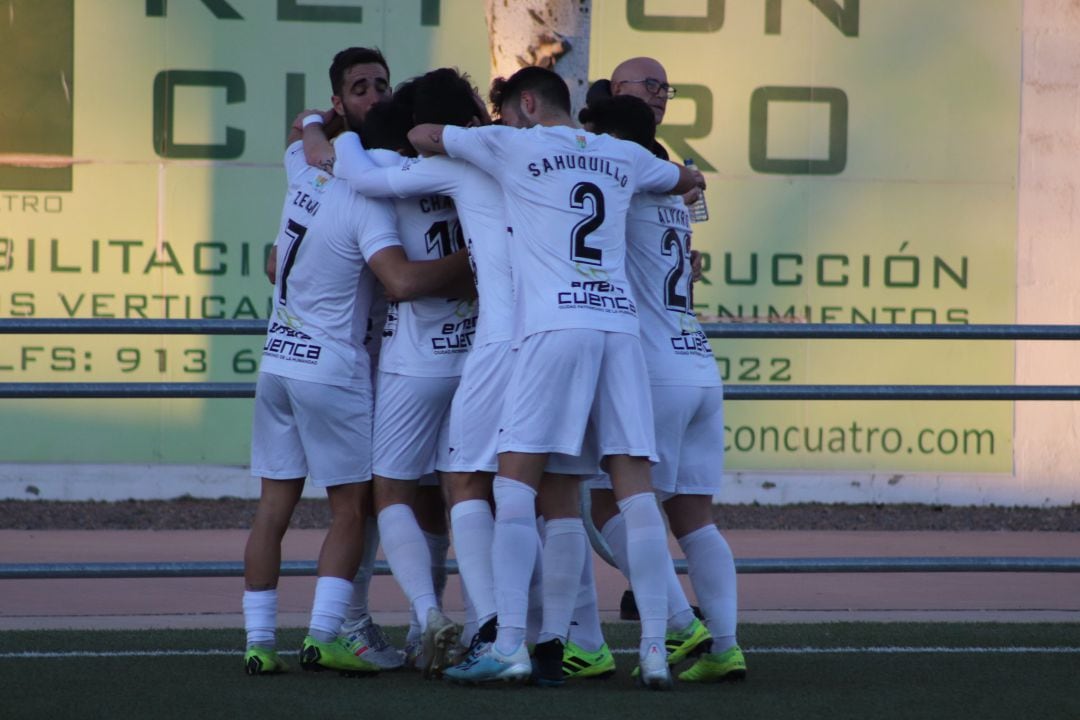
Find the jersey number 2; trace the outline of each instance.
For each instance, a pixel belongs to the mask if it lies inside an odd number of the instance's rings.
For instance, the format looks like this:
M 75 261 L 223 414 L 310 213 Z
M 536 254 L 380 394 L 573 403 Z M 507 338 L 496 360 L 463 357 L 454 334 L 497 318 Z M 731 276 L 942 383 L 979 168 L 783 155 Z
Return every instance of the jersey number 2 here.
M 570 207 L 574 209 L 586 209 L 586 199 L 591 200 L 591 214 L 576 224 L 572 231 L 571 259 L 575 262 L 588 265 L 598 266 L 602 265 L 602 249 L 587 245 L 587 236 L 601 226 L 605 218 L 605 208 L 603 194 L 599 187 L 592 183 L 582 182 L 573 187 L 570 197 Z
M 661 244 L 661 253 L 666 256 L 674 256 L 675 262 L 671 270 L 667 273 L 664 291 L 665 305 L 668 309 L 690 313 L 691 309 L 688 299 L 689 293 L 679 294 L 679 285 L 686 271 L 686 261 L 689 255 L 690 235 L 685 236 L 685 245 L 676 230 L 669 228 L 663 234 Z

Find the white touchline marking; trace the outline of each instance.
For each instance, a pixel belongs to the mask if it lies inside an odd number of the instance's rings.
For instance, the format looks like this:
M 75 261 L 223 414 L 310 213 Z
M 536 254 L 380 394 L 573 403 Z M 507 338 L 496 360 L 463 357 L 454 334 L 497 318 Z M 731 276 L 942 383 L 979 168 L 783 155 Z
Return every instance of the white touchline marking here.
M 804 654 L 1080 654 L 1080 647 L 1058 646 L 1020 646 L 984 647 L 962 646 L 953 647 L 941 646 L 882 646 L 860 647 L 849 646 L 835 647 L 747 647 L 742 650 L 748 655 L 781 654 L 793 655 Z M 28 651 L 0 652 L 0 659 L 44 659 L 205 656 L 241 656 L 244 652 L 239 649 L 203 649 L 169 650 L 85 651 L 58 651 L 54 652 Z M 612 654 L 627 655 L 638 652 L 636 648 L 614 648 Z M 280 651 L 282 655 L 296 655 L 294 651 Z
M 949 647 L 945 646 L 879 646 L 861 647 L 849 646 L 827 647 L 776 647 L 743 648 L 744 654 L 925 654 L 1007 654 L 1046 653 L 1067 654 L 1080 653 L 1080 647 L 1049 647 L 1027 646 L 978 647 L 966 646 Z M 621 648 L 613 650 L 613 654 L 627 654 L 639 652 L 635 649 Z

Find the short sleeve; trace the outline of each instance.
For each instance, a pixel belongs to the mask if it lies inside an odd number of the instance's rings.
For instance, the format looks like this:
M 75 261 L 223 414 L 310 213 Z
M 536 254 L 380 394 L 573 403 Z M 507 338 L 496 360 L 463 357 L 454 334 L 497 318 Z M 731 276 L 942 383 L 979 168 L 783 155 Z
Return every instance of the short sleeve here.
M 487 126 L 475 128 L 463 128 L 445 125 L 442 136 L 443 145 L 448 156 L 465 160 L 494 176 L 498 176 L 505 165 L 505 157 L 512 149 L 513 142 L 520 130 L 503 126 Z
M 358 202 L 353 203 L 354 211 L 362 213 L 362 221 L 358 226 L 358 243 L 363 257 L 368 260 L 381 250 L 390 247 L 401 245 L 397 230 L 396 216 L 390 201 L 378 199 L 365 199 L 357 198 Z
M 654 192 L 666 194 L 671 192 L 679 182 L 680 173 L 678 165 L 666 160 L 662 160 L 635 143 L 626 143 L 632 148 L 635 173 L 631 176 L 636 178 L 635 192 Z
M 308 166 L 304 153 L 303 143 L 301 139 L 287 146 L 284 156 L 284 165 L 288 181 L 292 183 Z

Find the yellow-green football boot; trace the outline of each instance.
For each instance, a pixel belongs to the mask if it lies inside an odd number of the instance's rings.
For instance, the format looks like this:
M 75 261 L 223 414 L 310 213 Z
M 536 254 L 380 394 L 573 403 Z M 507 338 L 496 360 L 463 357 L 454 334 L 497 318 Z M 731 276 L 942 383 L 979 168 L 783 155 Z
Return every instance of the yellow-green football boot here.
M 740 648 L 736 645 L 721 653 L 703 653 L 692 666 L 678 675 L 679 681 L 702 683 L 712 682 L 716 683 L 745 680 L 747 672 L 745 660 Z
M 665 647 L 668 653 L 667 660 L 669 665 L 676 665 L 692 654 L 700 645 L 710 640 L 712 636 L 704 624 L 696 616 L 688 627 L 681 631 L 667 632 L 665 640 Z
M 356 676 L 377 674 L 380 669 L 378 665 L 360 658 L 353 654 L 348 644 L 347 638 L 339 637 L 330 642 L 323 642 L 310 635 L 304 638 L 300 653 L 301 667 L 306 671 L 335 670 L 346 676 Z
M 691 623 L 684 629 L 680 631 L 670 631 L 666 633 L 665 642 L 665 649 L 667 653 L 667 662 L 669 666 L 673 666 L 684 660 L 702 645 L 711 641 L 711 634 L 701 620 L 695 617 Z M 630 675 L 635 678 L 639 678 L 640 668 L 635 666 Z M 707 644 L 701 649 L 709 648 Z
M 264 648 L 256 645 L 246 650 L 244 657 L 244 666 L 246 674 L 253 676 L 258 675 L 266 675 L 283 673 L 289 670 L 287 663 L 281 658 L 275 650 Z
M 614 656 L 606 642 L 595 652 L 588 652 L 578 645 L 568 640 L 563 648 L 562 671 L 564 679 L 579 678 L 598 678 L 610 676 L 615 672 L 616 668 Z

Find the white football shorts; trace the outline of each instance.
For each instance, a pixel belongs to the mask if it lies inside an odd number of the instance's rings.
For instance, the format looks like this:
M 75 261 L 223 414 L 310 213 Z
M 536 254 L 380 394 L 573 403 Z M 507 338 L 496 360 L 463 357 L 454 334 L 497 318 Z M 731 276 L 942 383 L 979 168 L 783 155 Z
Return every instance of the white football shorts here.
M 460 383 L 451 404 L 446 462 L 438 465 L 438 469 L 453 472 L 495 472 L 497 468 L 497 451 L 498 431 L 504 399 L 513 367 L 514 355 L 509 342 L 495 342 L 472 348 L 465 361 Z
M 252 431 L 251 472 L 254 476 L 280 480 L 307 478 L 313 486 L 322 487 L 370 481 L 372 473 L 372 396 L 369 388 L 330 385 L 260 373 L 257 382 Z
M 379 370 L 376 388 L 373 463 L 373 473 L 385 478 L 399 480 L 416 480 L 435 471 L 437 454 L 446 453 L 451 401 L 459 383 L 460 377 L 431 377 L 409 376 Z
M 653 408 L 656 425 L 656 446 L 659 460 L 651 469 L 652 485 L 660 500 L 664 501 L 676 495 L 714 495 L 721 490 L 724 446 L 723 387 L 670 386 L 652 386 Z M 586 483 L 589 488 L 612 489 L 610 478 L 605 474 L 591 479 Z
M 653 420 L 648 376 L 639 340 L 634 335 L 588 329 L 567 329 L 539 333 L 526 337 L 521 344 L 504 405 L 498 450 L 532 453 L 558 453 L 571 456 L 589 456 L 626 455 L 656 459 Z M 586 447 L 587 429 L 591 426 L 595 447 Z
M 496 472 L 498 465 L 498 439 L 504 401 L 518 354 L 512 347 L 511 341 L 490 343 L 472 349 L 466 359 L 460 384 L 454 398 L 451 409 L 447 463 L 436 465 L 440 471 L 459 472 Z M 597 473 L 598 459 L 593 451 L 583 456 L 572 456 L 554 453 L 549 456 L 546 468 L 548 472 L 579 475 Z

